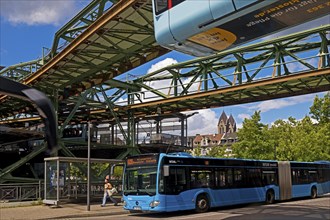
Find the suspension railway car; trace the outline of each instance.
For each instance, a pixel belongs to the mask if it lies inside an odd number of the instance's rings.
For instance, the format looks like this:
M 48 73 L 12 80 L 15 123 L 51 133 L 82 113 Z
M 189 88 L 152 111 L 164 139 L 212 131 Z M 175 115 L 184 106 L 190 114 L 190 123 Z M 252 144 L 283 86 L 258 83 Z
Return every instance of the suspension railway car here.
M 165 47 L 196 56 L 202 56 L 207 55 L 251 41 L 271 34 L 287 28 L 292 27 L 323 16 L 330 16 L 330 2 L 327 0 L 153 0 L 153 7 L 155 36 L 158 43 Z

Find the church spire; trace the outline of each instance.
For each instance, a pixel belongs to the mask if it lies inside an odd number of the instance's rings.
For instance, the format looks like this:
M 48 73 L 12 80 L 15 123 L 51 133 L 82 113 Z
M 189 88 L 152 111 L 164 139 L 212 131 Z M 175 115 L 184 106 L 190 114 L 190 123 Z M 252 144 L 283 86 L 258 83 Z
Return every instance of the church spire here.
M 218 124 L 218 134 L 223 134 L 227 132 L 227 126 L 226 126 L 228 118 L 227 117 L 226 113 L 223 111 L 219 119 Z
M 218 123 L 218 127 L 222 120 L 225 124 L 226 123 L 228 118 L 227 117 L 226 113 L 223 111 L 220 117 Z
M 231 133 L 236 132 L 236 124 L 235 120 L 232 115 L 231 113 L 227 121 L 227 122 L 226 126 L 227 124 L 227 132 Z

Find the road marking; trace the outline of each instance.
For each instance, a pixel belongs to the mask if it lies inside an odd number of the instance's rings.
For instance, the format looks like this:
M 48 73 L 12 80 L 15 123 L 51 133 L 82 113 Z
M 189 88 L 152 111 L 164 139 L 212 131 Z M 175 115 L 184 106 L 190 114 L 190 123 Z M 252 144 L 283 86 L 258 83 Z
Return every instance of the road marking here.
M 210 212 L 208 213 L 192 214 L 193 215 L 183 216 L 177 216 L 168 218 L 166 219 L 180 220 L 189 219 L 193 219 L 198 218 L 198 219 L 207 217 L 216 216 L 217 216 L 217 219 L 219 219 L 219 217 L 223 217 L 227 216 L 234 217 L 242 215 L 243 214 L 236 214 L 226 213 L 214 212 Z

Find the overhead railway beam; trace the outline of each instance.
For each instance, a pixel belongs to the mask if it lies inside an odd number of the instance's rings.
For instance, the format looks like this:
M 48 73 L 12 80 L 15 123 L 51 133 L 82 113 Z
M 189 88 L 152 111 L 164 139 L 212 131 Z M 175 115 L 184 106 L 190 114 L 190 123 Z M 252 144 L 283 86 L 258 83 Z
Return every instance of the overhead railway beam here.
M 102 86 L 109 99 L 113 104 L 110 108 L 123 120 L 127 120 L 129 111 L 134 111 L 134 116 L 139 117 L 156 114 L 159 107 L 162 113 L 169 113 L 238 104 L 312 93 L 329 90 L 329 69 L 330 57 L 328 49 L 329 45 L 329 36 L 330 24 L 321 27 L 247 46 L 221 52 L 211 56 L 200 58 L 166 67 L 131 81 L 130 85 L 134 86 L 134 92 L 130 87 L 112 83 L 106 81 Z M 109 120 L 109 108 L 102 107 L 106 102 L 101 101 L 97 111 L 97 119 Z M 158 84 L 163 86 L 154 86 Z
M 69 44 L 63 49 L 59 50 L 59 52 L 40 69 L 23 81 L 24 84 L 30 84 L 51 96 L 57 93 L 59 97 L 51 97 L 67 103 L 73 100 L 66 100 L 79 94 L 89 88 L 106 83 L 112 87 L 116 86 L 120 88 L 127 87 L 132 91 L 137 91 L 139 87 L 121 82 L 112 78 L 132 69 L 168 52 L 168 50 L 161 47 L 156 44 L 153 34 L 152 7 L 150 1 L 136 0 L 123 1 L 122 0 L 112 6 L 101 16 L 94 22 L 88 26 L 84 32 L 79 35 Z M 5 109 L 5 111 L 0 111 L 0 118 L 14 116 L 13 112 L 21 112 L 25 109 L 25 105 L 13 99 L 6 97 L 0 97 L 1 106 L 0 110 Z M 68 25 L 65 29 L 73 26 Z

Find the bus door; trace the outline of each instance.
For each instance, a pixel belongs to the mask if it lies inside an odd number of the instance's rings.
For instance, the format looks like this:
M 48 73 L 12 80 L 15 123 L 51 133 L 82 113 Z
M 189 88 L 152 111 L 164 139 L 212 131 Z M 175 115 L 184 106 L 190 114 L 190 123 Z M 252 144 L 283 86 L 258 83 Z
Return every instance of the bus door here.
M 187 185 L 188 185 L 187 181 L 186 168 L 184 167 L 169 166 L 169 173 L 167 177 L 165 179 L 165 185 L 166 203 L 166 211 L 178 210 L 178 206 L 183 208 L 181 209 L 188 209 L 192 207 L 187 207 L 187 205 L 191 204 L 191 198 L 188 196 L 184 194 L 187 193 Z
M 278 176 L 279 180 L 280 196 L 280 200 L 287 200 L 292 198 L 292 186 L 291 171 L 291 167 L 289 162 L 287 161 L 279 161 L 278 164 Z

